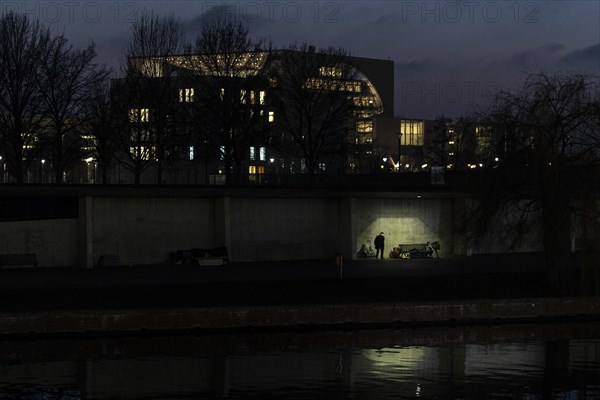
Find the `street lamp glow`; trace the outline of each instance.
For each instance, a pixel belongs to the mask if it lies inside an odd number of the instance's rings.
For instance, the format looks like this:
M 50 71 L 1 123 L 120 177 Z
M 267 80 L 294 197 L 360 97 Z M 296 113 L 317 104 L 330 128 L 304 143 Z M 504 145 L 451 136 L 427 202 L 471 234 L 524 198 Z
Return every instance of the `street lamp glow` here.
M 384 163 L 387 162 L 387 158 L 385 157 L 382 158 L 382 159 Z
M 272 163 L 276 160 L 273 158 L 271 158 L 269 159 L 270 163 Z
M 45 164 L 46 160 L 44 159 L 42 159 L 41 162 L 43 164 Z

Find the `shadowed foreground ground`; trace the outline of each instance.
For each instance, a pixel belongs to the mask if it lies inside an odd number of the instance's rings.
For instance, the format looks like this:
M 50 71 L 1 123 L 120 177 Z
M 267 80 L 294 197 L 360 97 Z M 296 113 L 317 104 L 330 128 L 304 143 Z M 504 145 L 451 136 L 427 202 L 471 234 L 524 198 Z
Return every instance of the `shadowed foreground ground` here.
M 542 257 L 538 254 L 527 255 L 481 256 L 444 259 L 410 260 L 364 260 L 343 262 L 342 279 L 333 259 L 329 260 L 232 264 L 225 266 L 171 265 L 98 268 L 92 270 L 72 269 L 0 269 L 0 311 L 7 312 L 52 310 L 164 308 L 342 303 L 425 301 L 461 300 L 468 299 L 546 297 L 572 293 L 555 293 L 546 286 Z

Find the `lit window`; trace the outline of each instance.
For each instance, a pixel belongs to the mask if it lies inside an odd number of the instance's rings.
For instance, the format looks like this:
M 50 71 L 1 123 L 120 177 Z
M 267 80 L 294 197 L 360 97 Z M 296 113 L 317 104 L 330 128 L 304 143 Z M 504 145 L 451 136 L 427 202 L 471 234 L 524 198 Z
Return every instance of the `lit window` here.
M 189 160 L 192 161 L 194 160 L 194 146 L 190 146 L 189 149 Z
M 275 114 L 274 111 L 269 111 L 268 116 L 268 122 L 273 123 L 275 118 Z
M 240 103 L 242 104 L 246 104 L 247 100 L 246 99 L 246 90 L 242 89 L 240 91 Z
M 224 160 L 225 158 L 225 146 L 220 146 L 220 160 Z
M 155 148 L 153 147 L 148 147 L 140 146 L 138 147 L 130 147 L 130 152 L 135 158 L 147 161 L 151 159 L 153 154 L 155 153 Z
M 261 175 L 264 175 L 265 171 L 265 167 L 263 166 L 249 166 L 249 171 L 248 169 L 249 175 L 249 180 L 252 182 L 257 182 L 257 183 L 261 181 Z
M 264 105 L 265 104 L 266 96 L 266 92 L 264 91 L 260 91 L 259 94 L 259 103 L 260 105 Z
M 250 147 L 250 160 L 254 160 L 256 159 L 255 148 L 256 147 Z
M 334 77 L 338 78 L 342 76 L 342 69 L 338 67 L 320 67 L 319 71 L 321 76 L 332 77 Z
M 424 125 L 423 121 L 406 120 L 402 120 L 400 124 L 401 145 L 419 146 L 423 146 Z
M 264 174 L 265 171 L 265 167 L 263 166 L 249 166 L 249 174 L 253 175 L 260 174 Z
M 189 103 L 194 101 L 194 88 L 182 88 L 180 89 L 179 90 L 179 102 L 182 102 Z
M 358 132 L 369 133 L 373 131 L 373 121 L 371 120 L 364 120 L 360 121 L 357 121 L 357 130 Z
M 344 86 L 344 90 L 350 92 L 361 92 L 361 86 L 360 82 L 353 82 L 347 81 L 349 82 L 345 82 Z
M 265 147 L 260 147 L 260 151 L 259 158 L 260 156 L 260 161 L 265 161 L 266 159 L 266 151 Z
M 225 90 L 226 89 L 222 88 L 220 90 L 220 97 L 221 101 L 223 101 L 225 97 Z
M 255 92 L 251 90 L 250 93 L 250 104 L 255 104 Z
M 326 164 L 324 163 L 319 163 L 319 167 L 318 165 L 319 170 L 324 171 L 326 171 Z
M 306 172 L 306 164 L 305 159 L 301 159 L 300 164 L 301 172 Z
M 149 109 L 145 108 L 143 109 L 130 109 L 129 112 L 129 118 L 130 122 L 148 122 L 149 120 Z

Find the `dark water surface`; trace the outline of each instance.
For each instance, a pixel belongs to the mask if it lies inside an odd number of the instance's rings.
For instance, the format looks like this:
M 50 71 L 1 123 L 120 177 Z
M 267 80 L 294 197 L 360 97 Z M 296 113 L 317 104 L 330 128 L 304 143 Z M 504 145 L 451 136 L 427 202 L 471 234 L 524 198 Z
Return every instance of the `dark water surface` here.
M 580 322 L 567 324 L 542 324 L 356 331 L 219 334 L 34 340 L 16 339 L 0 341 L 0 399 L 202 399 L 206 398 L 317 399 L 414 399 L 600 399 L 600 323 Z

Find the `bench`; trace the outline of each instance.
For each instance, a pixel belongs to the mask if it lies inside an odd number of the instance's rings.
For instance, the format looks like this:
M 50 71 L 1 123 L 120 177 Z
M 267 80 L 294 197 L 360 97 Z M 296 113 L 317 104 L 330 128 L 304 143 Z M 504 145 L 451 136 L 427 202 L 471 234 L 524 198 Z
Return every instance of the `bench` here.
M 187 250 L 178 250 L 170 254 L 169 257 L 170 263 L 179 265 L 188 264 L 207 266 L 212 265 L 220 265 L 229 264 L 229 259 L 228 252 L 226 247 L 219 247 L 212 249 L 206 249 L 194 248 Z
M 430 242 L 431 247 L 432 248 L 428 249 L 427 243 L 418 243 L 400 244 L 396 247 L 390 252 L 390 258 L 416 259 L 429 258 L 433 258 L 433 253 L 435 253 L 436 257 L 439 258 L 438 250 L 440 250 L 440 245 L 438 241 L 433 241 L 435 242 Z
M 35 253 L 25 253 L 23 254 L 0 254 L 0 268 L 10 266 L 28 266 L 33 267 L 37 266 L 37 261 Z

